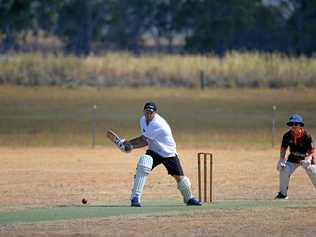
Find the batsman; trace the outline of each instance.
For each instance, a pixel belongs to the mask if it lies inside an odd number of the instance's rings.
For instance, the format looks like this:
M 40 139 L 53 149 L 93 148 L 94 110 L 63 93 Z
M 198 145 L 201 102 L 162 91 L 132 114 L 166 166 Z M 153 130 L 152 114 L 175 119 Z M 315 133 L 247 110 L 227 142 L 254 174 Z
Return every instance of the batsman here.
M 303 117 L 297 114 L 294 114 L 289 117 L 287 124 L 291 129 L 285 133 L 283 137 L 280 152 L 280 158 L 277 165 L 277 169 L 280 173 L 280 189 L 275 199 L 288 199 L 288 187 L 291 176 L 296 169 L 300 166 L 304 168 L 306 172 L 314 186 L 316 189 L 316 170 L 314 153 L 315 147 L 311 136 L 304 128 L 304 122 Z M 285 157 L 288 146 L 290 148 L 290 152 L 287 158 Z
M 115 135 L 108 134 L 108 138 L 109 136 L 119 148 L 122 152 L 130 152 L 134 149 L 140 148 L 148 146 L 146 154 L 141 156 L 138 161 L 131 194 L 131 207 L 141 207 L 141 200 L 142 192 L 148 176 L 154 168 L 161 164 L 163 164 L 169 174 L 175 179 L 178 189 L 182 195 L 184 202 L 185 203 L 190 206 L 200 206 L 203 204 L 192 196 L 191 185 L 189 178 L 185 176 L 177 154 L 175 141 L 170 127 L 166 120 L 157 113 L 157 107 L 155 103 L 151 102 L 147 102 L 144 106 L 143 115 L 140 119 L 141 136 L 128 140 L 122 139 Z

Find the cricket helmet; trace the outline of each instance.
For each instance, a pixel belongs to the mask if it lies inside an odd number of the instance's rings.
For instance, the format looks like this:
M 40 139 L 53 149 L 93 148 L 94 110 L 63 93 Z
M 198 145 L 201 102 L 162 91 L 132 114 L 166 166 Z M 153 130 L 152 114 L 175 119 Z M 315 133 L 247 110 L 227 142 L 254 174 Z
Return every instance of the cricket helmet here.
M 147 102 L 144 106 L 144 111 L 155 112 L 157 111 L 157 107 L 155 103 L 153 102 Z

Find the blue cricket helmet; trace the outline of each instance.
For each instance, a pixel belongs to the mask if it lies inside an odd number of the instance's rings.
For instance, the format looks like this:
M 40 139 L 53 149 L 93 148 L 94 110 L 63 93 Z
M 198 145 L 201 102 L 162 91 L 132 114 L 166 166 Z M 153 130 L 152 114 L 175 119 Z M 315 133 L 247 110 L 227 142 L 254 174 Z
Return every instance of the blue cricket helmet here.
M 288 126 L 292 126 L 294 122 L 295 123 L 299 123 L 302 128 L 304 126 L 304 122 L 303 117 L 297 114 L 294 114 L 289 117 L 289 121 L 287 123 Z

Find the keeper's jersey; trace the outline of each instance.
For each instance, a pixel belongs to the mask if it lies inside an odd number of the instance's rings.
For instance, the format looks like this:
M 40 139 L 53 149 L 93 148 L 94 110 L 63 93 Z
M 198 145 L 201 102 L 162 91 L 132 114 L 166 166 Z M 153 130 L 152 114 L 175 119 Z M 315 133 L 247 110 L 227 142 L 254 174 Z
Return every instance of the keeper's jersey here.
M 305 156 L 314 152 L 315 146 L 313 142 L 313 140 L 310 134 L 304 130 L 303 134 L 299 137 L 295 137 L 290 130 L 284 134 L 282 141 L 281 149 L 286 151 L 289 146 L 290 150 L 290 153 L 288 157 L 288 161 L 295 163 L 298 163 L 305 158 Z

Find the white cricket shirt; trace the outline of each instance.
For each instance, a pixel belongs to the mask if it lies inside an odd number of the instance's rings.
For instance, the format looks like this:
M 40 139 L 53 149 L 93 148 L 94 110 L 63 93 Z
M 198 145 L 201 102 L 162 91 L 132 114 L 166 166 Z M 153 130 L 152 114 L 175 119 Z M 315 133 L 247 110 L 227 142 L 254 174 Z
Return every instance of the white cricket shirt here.
M 140 123 L 141 133 L 146 139 L 148 144 L 148 148 L 163 157 L 172 157 L 176 155 L 176 144 L 172 135 L 171 129 L 169 125 L 164 118 L 163 118 L 157 113 L 156 113 L 152 121 L 147 125 L 145 116 L 140 117 Z

